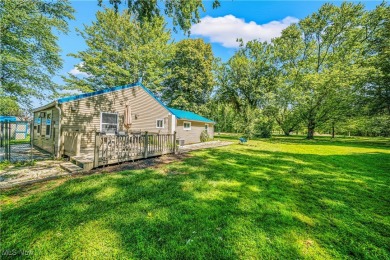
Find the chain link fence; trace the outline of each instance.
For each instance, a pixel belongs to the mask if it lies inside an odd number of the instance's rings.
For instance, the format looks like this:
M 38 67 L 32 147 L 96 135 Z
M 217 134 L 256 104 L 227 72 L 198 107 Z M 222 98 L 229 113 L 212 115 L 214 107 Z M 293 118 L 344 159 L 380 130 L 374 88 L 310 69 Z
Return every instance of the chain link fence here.
M 32 161 L 38 159 L 42 159 L 50 157 L 50 155 L 43 152 L 35 149 L 32 144 L 31 131 L 31 123 L 27 121 L 6 121 L 4 122 L 0 122 L 0 161 L 21 162 Z

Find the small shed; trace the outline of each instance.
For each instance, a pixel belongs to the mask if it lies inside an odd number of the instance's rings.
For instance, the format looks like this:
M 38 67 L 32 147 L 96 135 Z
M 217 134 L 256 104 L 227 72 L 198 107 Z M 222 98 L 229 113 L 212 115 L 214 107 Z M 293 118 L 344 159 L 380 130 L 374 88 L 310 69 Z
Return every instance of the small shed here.
M 29 123 L 25 121 L 18 121 L 17 117 L 15 116 L 0 116 L 1 129 L 1 133 L 3 133 L 4 129 L 4 125 L 5 121 L 10 123 L 9 125 L 10 129 L 9 130 L 11 139 L 16 140 L 23 140 L 27 138 L 29 133 Z

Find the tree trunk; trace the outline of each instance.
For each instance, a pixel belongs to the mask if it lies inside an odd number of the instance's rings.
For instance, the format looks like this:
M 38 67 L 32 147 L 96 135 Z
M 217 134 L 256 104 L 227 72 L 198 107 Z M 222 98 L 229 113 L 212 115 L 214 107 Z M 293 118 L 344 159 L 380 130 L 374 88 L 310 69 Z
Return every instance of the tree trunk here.
M 308 124 L 308 128 L 307 139 L 312 139 L 314 138 L 315 124 L 314 120 L 310 120 Z
M 336 138 L 335 137 L 335 125 L 333 121 L 332 126 L 332 139 Z

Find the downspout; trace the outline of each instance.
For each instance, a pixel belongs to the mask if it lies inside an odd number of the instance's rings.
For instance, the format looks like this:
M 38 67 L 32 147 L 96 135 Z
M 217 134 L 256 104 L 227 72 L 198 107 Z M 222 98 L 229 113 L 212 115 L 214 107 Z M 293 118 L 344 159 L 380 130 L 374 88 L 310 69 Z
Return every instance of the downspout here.
M 58 101 L 55 101 L 55 108 L 58 109 L 59 114 L 58 125 L 57 143 L 56 159 L 57 158 L 59 158 L 60 154 L 62 132 L 61 134 L 61 119 L 62 111 L 60 107 L 58 105 Z

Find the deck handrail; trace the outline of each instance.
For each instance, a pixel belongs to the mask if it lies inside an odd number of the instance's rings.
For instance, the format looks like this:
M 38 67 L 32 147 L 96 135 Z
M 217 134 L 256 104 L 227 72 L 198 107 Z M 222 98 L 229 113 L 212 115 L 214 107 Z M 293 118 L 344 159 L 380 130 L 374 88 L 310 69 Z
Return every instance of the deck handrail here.
M 96 132 L 95 137 L 94 160 L 94 167 L 139 159 L 152 157 L 172 153 L 176 153 L 176 131 L 172 134 L 152 133 L 148 132 L 134 133 L 124 133 L 108 134 L 100 132 Z

